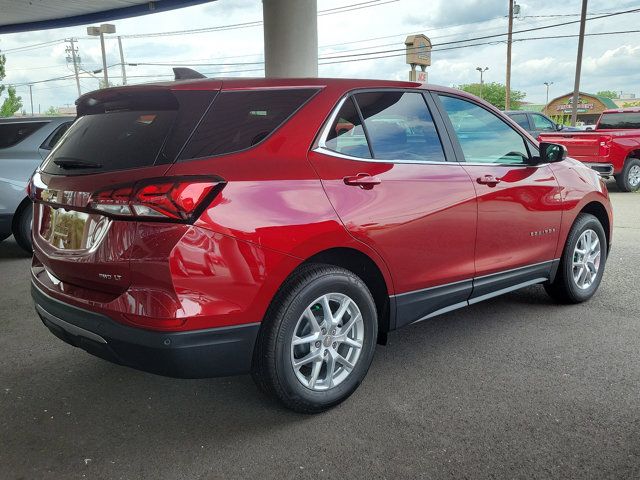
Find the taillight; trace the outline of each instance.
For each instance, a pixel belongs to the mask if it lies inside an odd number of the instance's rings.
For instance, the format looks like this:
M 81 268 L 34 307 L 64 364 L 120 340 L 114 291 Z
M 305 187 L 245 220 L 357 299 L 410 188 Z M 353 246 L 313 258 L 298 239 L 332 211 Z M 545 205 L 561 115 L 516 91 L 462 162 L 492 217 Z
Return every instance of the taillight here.
M 612 138 L 611 136 L 601 136 L 599 139 L 599 145 L 598 156 L 601 157 L 605 157 L 609 155 L 610 151 L 611 144 Z
M 94 210 L 114 216 L 134 217 L 144 219 L 155 219 L 188 222 L 194 220 L 224 186 L 225 182 L 218 178 L 190 177 L 166 178 L 148 180 L 128 185 L 121 185 L 98 191 L 91 195 L 88 207 Z

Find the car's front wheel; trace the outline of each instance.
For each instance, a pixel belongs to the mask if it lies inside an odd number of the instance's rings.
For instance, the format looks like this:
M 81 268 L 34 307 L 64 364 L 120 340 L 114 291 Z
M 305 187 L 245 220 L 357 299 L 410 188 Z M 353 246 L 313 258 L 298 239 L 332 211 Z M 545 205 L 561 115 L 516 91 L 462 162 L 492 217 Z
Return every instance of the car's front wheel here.
M 375 303 L 369 290 L 363 281 L 350 271 L 334 266 L 319 264 L 310 264 L 301 268 L 287 280 L 275 298 L 263 322 L 254 355 L 253 376 L 259 386 L 266 392 L 277 398 L 293 410 L 305 413 L 321 412 L 342 402 L 354 392 L 365 376 L 373 358 L 377 335 L 377 316 Z
M 23 203 L 14 216 L 12 230 L 17 244 L 23 249 L 30 254 L 32 253 L 32 231 L 33 209 L 32 202 L 23 202 Z
M 587 300 L 594 295 L 602 279 L 607 255 L 607 242 L 605 232 L 599 220 L 594 215 L 582 213 L 577 218 L 569 233 L 560 262 L 556 276 L 553 282 L 545 284 L 546 291 L 556 300 L 565 303 L 579 303 Z
M 634 158 L 630 158 L 626 160 L 625 165 L 621 173 L 615 176 L 616 182 L 618 186 L 622 191 L 629 192 L 637 191 L 640 187 L 640 159 Z

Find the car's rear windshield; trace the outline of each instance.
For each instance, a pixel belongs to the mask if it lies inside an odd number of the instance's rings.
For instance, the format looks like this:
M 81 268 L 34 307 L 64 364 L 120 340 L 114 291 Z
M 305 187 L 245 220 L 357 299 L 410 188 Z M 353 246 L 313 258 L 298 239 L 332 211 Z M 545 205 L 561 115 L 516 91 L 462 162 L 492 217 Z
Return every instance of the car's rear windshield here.
M 640 112 L 626 112 L 624 113 L 607 113 L 603 114 L 598 125 L 598 129 L 640 129 Z
M 146 89 L 125 90 L 113 89 L 99 92 L 93 97 L 81 99 L 78 105 L 79 117 L 57 143 L 42 167 L 44 172 L 59 175 L 78 175 L 132 169 L 174 162 L 190 135 L 217 94 L 218 90 L 170 90 Z
M 43 126 L 48 122 L 12 122 L 8 123 L 0 124 L 0 149 L 8 148 L 16 145 L 27 138 Z
M 45 172 L 54 173 L 76 174 L 97 171 L 101 172 L 134 168 L 153 165 L 176 116 L 176 111 L 172 110 L 157 111 L 147 110 L 145 111 L 125 111 L 88 115 L 79 118 L 69 129 L 63 139 L 52 152 L 43 168 Z
M 244 91 L 223 91 L 216 98 L 189 141 L 180 156 L 179 161 L 184 161 L 235 152 L 247 149 L 262 141 L 279 127 L 316 93 L 317 89 L 298 88 L 296 89 L 272 89 Z

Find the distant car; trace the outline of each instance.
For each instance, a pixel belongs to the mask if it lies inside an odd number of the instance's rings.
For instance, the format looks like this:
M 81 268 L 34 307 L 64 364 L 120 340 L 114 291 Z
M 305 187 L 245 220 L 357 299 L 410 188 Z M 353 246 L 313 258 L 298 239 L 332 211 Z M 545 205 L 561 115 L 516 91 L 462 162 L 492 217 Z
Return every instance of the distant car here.
M 575 131 L 580 130 L 575 127 L 571 127 L 556 123 L 544 114 L 532 111 L 521 111 L 517 110 L 503 112 L 533 136 L 536 137 L 541 133 L 555 132 L 560 130 L 567 131 Z
M 564 145 L 572 157 L 584 163 L 604 177 L 614 177 L 619 188 L 626 192 L 634 192 L 640 190 L 640 107 L 625 108 L 605 110 L 599 118 L 595 128 L 591 131 L 574 132 L 570 134 L 560 134 L 547 133 L 540 136 L 540 141 L 553 142 Z
M 31 253 L 31 230 L 32 212 L 31 203 L 27 196 L 26 187 L 30 177 L 72 123 L 75 117 L 63 116 L 65 117 L 47 117 L 7 118 L 0 121 L 0 242 L 13 234 L 18 244 L 27 251 Z

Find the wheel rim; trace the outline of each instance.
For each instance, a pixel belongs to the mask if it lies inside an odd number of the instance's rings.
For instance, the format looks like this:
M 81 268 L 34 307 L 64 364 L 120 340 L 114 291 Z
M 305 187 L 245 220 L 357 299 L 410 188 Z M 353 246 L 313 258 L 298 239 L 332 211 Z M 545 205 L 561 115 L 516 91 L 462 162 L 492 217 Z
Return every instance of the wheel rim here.
M 633 187 L 640 185 L 640 166 L 636 165 L 634 165 L 629 169 L 628 176 L 628 180 L 629 184 Z
M 575 246 L 573 254 L 572 267 L 573 279 L 578 288 L 583 289 L 588 289 L 592 285 L 596 278 L 600 267 L 601 253 L 601 247 L 599 238 L 595 231 L 588 229 L 581 234 Z
M 318 298 L 308 306 L 300 317 L 295 327 L 291 343 L 291 365 L 298 380 L 307 388 L 318 391 L 331 389 L 343 382 L 353 371 L 360 357 L 364 339 L 364 324 L 360 310 L 355 302 L 347 295 L 340 293 L 329 293 Z

